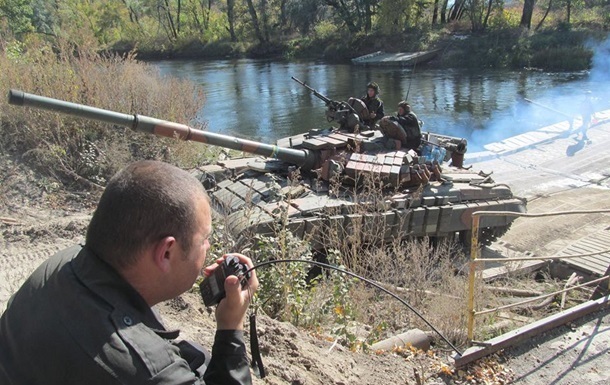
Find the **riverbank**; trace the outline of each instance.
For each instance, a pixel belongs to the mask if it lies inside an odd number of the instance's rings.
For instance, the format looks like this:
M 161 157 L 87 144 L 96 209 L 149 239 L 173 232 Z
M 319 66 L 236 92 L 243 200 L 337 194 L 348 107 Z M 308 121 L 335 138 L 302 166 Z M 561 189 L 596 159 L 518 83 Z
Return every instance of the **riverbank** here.
M 331 32 L 287 40 L 272 42 L 265 45 L 240 42 L 235 43 L 225 40 L 206 42 L 195 39 L 173 42 L 166 42 L 136 47 L 136 43 L 122 42 L 113 45 L 111 51 L 123 54 L 135 50 L 139 58 L 144 60 L 183 59 L 207 60 L 247 58 L 277 60 L 309 60 L 333 63 L 349 63 L 352 58 L 378 51 L 393 52 L 413 52 L 440 49 L 440 54 L 425 65 L 431 68 L 510 69 L 537 68 L 541 70 L 564 71 L 586 70 L 590 68 L 595 45 L 608 37 L 608 32 L 588 30 L 558 30 L 536 33 L 520 28 L 508 28 L 477 35 L 469 32 L 454 32 L 447 30 L 410 31 L 396 36 L 387 36 L 380 33 L 352 36 Z

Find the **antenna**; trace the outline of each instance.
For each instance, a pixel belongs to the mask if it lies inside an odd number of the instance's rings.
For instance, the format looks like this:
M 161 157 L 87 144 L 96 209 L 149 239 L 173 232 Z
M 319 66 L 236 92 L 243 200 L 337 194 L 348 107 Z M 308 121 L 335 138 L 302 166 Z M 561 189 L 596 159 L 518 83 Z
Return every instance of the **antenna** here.
M 408 102 L 408 99 L 412 82 L 414 74 L 415 74 L 415 70 L 417 62 L 417 59 L 415 59 L 414 62 L 414 64 L 412 72 L 412 76 L 411 76 L 409 84 L 408 89 L 405 100 L 406 101 Z

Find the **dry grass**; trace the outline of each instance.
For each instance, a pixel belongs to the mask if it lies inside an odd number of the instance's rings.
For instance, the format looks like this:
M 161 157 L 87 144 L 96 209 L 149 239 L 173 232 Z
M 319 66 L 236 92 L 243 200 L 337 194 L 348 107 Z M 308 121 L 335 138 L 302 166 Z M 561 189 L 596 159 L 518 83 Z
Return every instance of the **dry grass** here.
M 39 41 L 30 41 L 26 43 L 12 42 L 0 47 L 0 89 L 3 93 L 13 88 L 36 94 L 130 114 L 136 113 L 188 124 L 205 102 L 202 90 L 190 82 L 161 76 L 153 66 L 138 61 L 132 56 L 121 57 L 114 55 L 105 56 L 59 41 L 53 45 Z M 17 154 L 39 169 L 65 182 L 75 181 L 86 186 L 100 186 L 120 168 L 131 161 L 141 159 L 160 159 L 185 167 L 205 162 L 205 152 L 200 150 L 201 146 L 135 133 L 126 128 L 112 128 L 107 124 L 70 117 L 46 111 L 9 106 L 3 97 L 0 102 L 0 118 L 3 133 L 0 144 L 4 149 Z

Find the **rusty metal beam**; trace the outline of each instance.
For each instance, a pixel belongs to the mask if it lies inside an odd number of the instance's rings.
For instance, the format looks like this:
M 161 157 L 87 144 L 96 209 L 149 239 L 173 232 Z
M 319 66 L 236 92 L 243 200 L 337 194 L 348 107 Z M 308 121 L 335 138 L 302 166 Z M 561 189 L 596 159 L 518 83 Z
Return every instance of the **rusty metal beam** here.
M 514 345 L 522 341 L 582 317 L 596 311 L 610 307 L 610 294 L 595 300 L 589 301 L 559 313 L 514 330 L 485 342 L 483 347 L 476 346 L 469 348 L 461 355 L 454 356 L 454 364 L 456 368 L 461 367 L 476 360 L 498 351 Z

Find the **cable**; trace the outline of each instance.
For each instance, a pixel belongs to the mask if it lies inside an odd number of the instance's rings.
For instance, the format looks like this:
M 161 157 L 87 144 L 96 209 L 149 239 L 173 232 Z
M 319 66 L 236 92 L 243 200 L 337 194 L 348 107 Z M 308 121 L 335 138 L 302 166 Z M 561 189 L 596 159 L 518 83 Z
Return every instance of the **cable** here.
M 245 277 L 252 271 L 261 267 L 279 263 L 291 263 L 293 262 L 310 264 L 334 270 L 358 279 L 365 282 L 389 295 L 400 302 L 408 308 L 420 318 L 437 334 L 461 357 L 463 353 L 459 350 L 420 313 L 404 300 L 375 282 L 344 269 L 325 263 L 314 261 L 295 259 L 283 259 L 281 260 L 273 260 L 262 262 L 247 270 L 244 275 Z

